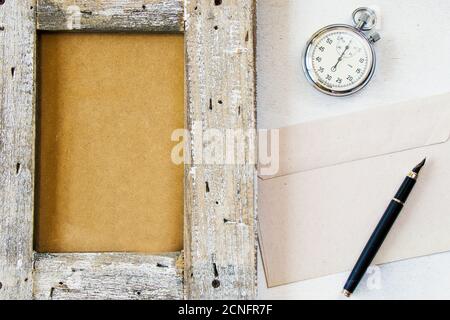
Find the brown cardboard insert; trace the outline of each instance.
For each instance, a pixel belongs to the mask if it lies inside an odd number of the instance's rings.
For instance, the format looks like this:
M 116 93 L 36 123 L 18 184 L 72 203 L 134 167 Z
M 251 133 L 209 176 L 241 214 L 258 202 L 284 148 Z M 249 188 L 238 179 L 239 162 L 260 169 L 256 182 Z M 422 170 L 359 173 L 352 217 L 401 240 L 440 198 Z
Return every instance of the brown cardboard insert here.
M 182 35 L 126 34 L 84 34 L 42 33 L 39 39 L 39 96 L 38 111 L 37 198 L 35 235 L 35 249 L 40 252 L 174 252 L 183 248 L 183 167 L 171 163 L 171 151 L 175 144 L 171 139 L 172 131 L 184 126 L 184 41 Z

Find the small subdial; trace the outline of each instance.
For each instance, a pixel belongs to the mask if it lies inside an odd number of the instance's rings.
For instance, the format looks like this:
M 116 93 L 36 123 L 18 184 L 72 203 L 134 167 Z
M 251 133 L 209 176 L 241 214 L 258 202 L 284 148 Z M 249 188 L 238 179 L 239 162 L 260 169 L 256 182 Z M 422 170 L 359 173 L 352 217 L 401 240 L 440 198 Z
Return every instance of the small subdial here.
M 339 36 L 337 40 L 337 44 L 336 49 L 339 55 L 342 56 L 342 59 L 346 59 L 351 58 L 356 54 L 360 53 L 362 49 L 356 42 L 354 43 L 349 39 L 344 38 L 343 36 Z

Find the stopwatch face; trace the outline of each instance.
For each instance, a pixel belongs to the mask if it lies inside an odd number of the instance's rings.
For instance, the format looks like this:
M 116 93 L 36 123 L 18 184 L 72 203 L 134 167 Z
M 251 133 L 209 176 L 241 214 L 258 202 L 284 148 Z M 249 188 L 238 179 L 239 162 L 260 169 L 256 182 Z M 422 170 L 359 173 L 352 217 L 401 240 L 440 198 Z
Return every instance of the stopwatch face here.
M 325 93 L 336 96 L 345 96 L 356 92 L 362 89 L 370 80 L 373 74 L 375 67 L 375 54 L 372 46 L 366 37 L 358 30 L 350 26 L 344 25 L 334 25 L 325 28 L 316 33 L 310 40 L 307 45 L 303 59 L 303 65 L 305 73 L 308 79 L 316 88 Z

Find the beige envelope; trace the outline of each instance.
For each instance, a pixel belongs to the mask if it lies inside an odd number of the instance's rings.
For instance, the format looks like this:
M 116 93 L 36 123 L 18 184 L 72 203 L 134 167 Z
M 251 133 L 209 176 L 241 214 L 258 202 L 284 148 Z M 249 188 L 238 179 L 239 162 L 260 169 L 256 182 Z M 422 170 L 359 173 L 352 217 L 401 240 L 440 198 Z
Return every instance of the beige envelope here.
M 450 250 L 450 94 L 406 102 L 386 107 L 379 107 L 356 113 L 298 125 L 280 130 L 280 173 L 271 177 L 259 177 L 259 209 L 260 243 L 269 287 L 276 286 L 350 270 L 353 266 L 388 204 L 409 171 L 426 156 L 428 161 L 412 194 L 402 213 L 375 260 L 376 264 L 391 262 Z

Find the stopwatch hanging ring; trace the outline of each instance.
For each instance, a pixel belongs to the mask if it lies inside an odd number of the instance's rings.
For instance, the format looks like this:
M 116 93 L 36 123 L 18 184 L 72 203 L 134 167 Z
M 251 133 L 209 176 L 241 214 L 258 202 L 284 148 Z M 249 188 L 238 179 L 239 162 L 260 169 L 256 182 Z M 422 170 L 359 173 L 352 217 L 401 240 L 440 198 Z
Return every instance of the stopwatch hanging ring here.
M 373 29 L 376 25 L 378 20 L 375 11 L 371 9 L 366 7 L 362 7 L 357 9 L 353 12 L 352 17 L 356 27 L 364 31 L 369 31 Z

